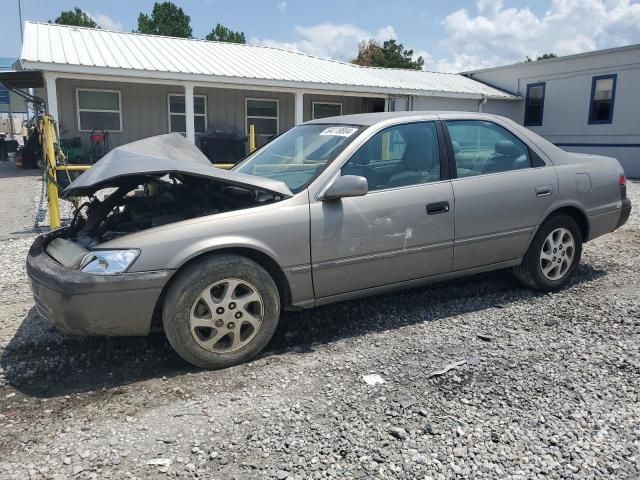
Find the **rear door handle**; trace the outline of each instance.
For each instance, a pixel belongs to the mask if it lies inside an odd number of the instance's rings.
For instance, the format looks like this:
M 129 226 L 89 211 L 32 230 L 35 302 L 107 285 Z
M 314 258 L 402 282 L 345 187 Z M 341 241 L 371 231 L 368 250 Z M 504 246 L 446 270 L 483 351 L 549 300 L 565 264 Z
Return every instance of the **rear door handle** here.
M 442 201 L 444 202 L 439 202 L 428 204 L 427 204 L 426 208 L 427 214 L 431 215 L 448 212 L 450 208 L 449 203 L 448 201 Z
M 551 185 L 543 185 L 541 186 L 537 186 L 535 189 L 536 195 L 540 197 L 547 196 L 551 194 L 552 193 L 552 189 Z

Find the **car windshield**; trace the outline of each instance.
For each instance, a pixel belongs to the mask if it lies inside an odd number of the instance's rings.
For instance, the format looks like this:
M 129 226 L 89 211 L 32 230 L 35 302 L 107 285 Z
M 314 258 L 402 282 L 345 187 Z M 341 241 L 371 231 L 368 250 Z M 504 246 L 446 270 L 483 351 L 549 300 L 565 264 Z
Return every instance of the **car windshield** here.
M 306 187 L 311 180 L 325 168 L 362 130 L 360 126 L 346 125 L 311 124 L 297 126 L 276 138 L 248 157 L 233 169 L 238 172 L 279 180 L 285 183 L 291 191 L 295 193 Z

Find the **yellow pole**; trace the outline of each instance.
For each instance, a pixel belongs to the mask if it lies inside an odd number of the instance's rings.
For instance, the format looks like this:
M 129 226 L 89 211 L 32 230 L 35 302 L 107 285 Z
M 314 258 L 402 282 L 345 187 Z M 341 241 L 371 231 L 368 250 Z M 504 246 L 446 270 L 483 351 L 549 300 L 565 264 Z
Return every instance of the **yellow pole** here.
M 58 171 L 85 171 L 91 168 L 91 165 L 62 165 L 56 167 L 57 172 Z
M 251 153 L 256 150 L 255 134 L 255 130 L 254 125 L 250 125 L 249 128 L 249 153 Z
M 381 159 L 384 160 L 389 160 L 390 156 L 390 133 L 392 132 L 384 132 L 382 136 L 382 155 Z
M 54 128 L 52 118 L 47 115 L 42 118 L 42 125 L 44 134 L 43 143 L 43 151 L 46 157 L 45 168 L 47 168 L 47 197 L 49 210 L 50 226 L 53 229 L 60 227 L 60 220 L 58 194 L 56 182 L 56 161 L 54 147 Z

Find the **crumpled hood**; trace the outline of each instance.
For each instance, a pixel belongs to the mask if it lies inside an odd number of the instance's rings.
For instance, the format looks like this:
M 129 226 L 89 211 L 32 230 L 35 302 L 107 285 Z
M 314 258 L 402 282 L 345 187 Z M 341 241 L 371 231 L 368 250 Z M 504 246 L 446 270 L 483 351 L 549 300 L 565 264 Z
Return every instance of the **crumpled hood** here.
M 173 133 L 147 138 L 117 147 L 112 150 L 65 188 L 61 195 L 63 197 L 86 196 L 106 187 L 116 187 L 123 178 L 139 176 L 177 173 L 210 178 L 233 186 L 255 188 L 288 197 L 293 195 L 286 184 L 281 181 L 215 168 L 204 154 L 192 143 L 180 134 Z

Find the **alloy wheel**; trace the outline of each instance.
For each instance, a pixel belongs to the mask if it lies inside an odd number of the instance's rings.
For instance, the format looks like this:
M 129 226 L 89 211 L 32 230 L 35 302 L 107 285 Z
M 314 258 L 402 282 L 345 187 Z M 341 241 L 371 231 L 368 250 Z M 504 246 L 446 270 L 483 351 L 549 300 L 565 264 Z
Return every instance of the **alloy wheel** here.
M 548 235 L 543 243 L 540 255 L 540 265 L 543 275 L 548 279 L 554 281 L 558 280 L 564 276 L 568 271 L 573 263 L 575 255 L 575 241 L 571 232 L 565 228 L 557 228 Z
M 190 312 L 190 330 L 197 343 L 207 350 L 218 353 L 226 353 L 238 350 L 250 342 L 255 337 L 261 326 L 264 314 L 264 306 L 262 298 L 255 287 L 249 282 L 234 278 L 229 278 L 218 281 L 210 285 L 201 292 L 193 303 Z

